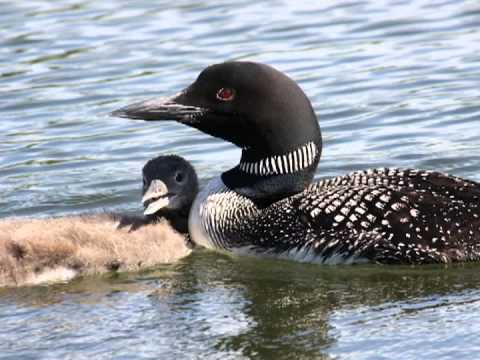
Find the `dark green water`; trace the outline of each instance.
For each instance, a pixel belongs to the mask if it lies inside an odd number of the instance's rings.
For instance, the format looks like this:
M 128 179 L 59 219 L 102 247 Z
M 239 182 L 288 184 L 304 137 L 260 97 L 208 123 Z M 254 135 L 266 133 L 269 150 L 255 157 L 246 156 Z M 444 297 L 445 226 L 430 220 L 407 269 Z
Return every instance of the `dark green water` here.
M 264 1 L 241 0 L 235 1 L 0 1 L 0 217 L 61 215 L 102 209 L 139 211 L 140 171 L 144 161 L 160 153 L 177 153 L 193 161 L 203 182 L 236 164 L 240 152 L 230 145 L 174 123 L 143 123 L 108 117 L 109 111 L 138 99 L 175 93 L 193 80 L 205 65 L 229 59 L 247 59 L 269 63 L 284 71 L 299 82 L 314 104 L 326 140 L 318 177 L 340 175 L 355 169 L 390 166 L 436 169 L 480 181 L 480 4 L 476 1 Z M 410 359 L 478 359 L 480 351 L 480 266 L 475 264 L 451 267 L 383 267 L 379 266 L 325 267 L 281 261 L 236 258 L 200 251 L 178 263 L 146 273 L 86 278 L 64 285 L 0 290 L 0 359 L 74 358 L 117 359 L 271 358 Z

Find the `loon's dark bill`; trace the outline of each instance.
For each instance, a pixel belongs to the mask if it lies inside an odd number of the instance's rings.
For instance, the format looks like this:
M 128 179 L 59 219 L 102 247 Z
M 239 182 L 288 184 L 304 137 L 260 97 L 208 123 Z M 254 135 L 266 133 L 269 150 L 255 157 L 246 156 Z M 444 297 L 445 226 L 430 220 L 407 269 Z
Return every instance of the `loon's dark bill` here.
M 148 121 L 167 120 L 173 120 L 187 123 L 193 121 L 198 116 L 204 113 L 206 110 L 200 107 L 181 104 L 177 100 L 178 96 L 173 97 L 155 98 L 135 103 L 119 109 L 112 112 L 111 115 L 124 118 L 144 120 Z

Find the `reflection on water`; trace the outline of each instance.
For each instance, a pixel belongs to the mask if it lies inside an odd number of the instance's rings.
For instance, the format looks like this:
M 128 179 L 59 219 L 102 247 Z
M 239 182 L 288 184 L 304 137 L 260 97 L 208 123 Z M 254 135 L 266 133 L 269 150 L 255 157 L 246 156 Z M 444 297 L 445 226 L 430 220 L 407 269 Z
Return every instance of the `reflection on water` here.
M 177 153 L 194 162 L 202 182 L 235 164 L 240 152 L 230 145 L 174 123 L 144 123 L 108 117 L 110 110 L 144 97 L 172 94 L 190 83 L 206 65 L 228 59 L 248 59 L 272 64 L 298 80 L 314 104 L 326 143 L 317 177 L 340 175 L 348 171 L 373 167 L 393 166 L 438 169 L 480 181 L 479 86 L 480 6 L 477 2 L 457 0 L 300 2 L 243 0 L 215 2 L 124 1 L 36 0 L 0 4 L 0 157 L 0 216 L 48 216 L 105 209 L 138 211 L 141 164 L 158 153 Z M 323 267 L 289 262 L 227 257 L 201 251 L 177 264 L 145 273 L 87 278 L 57 286 L 0 290 L 0 353 L 2 357 L 33 358 L 42 357 L 149 358 L 240 358 L 398 358 L 474 358 L 478 352 L 479 277 L 476 265 L 444 267 Z

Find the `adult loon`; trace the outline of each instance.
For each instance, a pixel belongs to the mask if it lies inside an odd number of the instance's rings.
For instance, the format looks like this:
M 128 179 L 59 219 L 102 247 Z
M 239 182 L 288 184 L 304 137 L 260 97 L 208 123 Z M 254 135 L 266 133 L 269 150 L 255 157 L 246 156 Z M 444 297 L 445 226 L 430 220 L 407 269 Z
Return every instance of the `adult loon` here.
M 242 149 L 240 163 L 212 181 L 197 197 L 190 214 L 189 229 L 194 242 L 210 248 L 222 249 L 240 253 L 265 254 L 305 261 L 324 263 L 355 263 L 359 262 L 423 264 L 480 260 L 480 184 L 437 172 L 408 169 L 381 169 L 361 171 L 311 184 L 322 151 L 322 140 L 319 125 L 311 103 L 299 86 L 286 75 L 267 65 L 250 62 L 227 62 L 206 67 L 192 84 L 175 96 L 136 103 L 113 112 L 114 116 L 152 121 L 161 120 L 174 120 L 233 143 Z
M 28 285 L 49 282 L 66 281 L 79 276 L 112 271 L 135 271 L 148 268 L 159 264 L 175 262 L 191 253 L 191 248 L 185 240 L 187 216 L 197 191 L 197 178 L 193 167 L 185 160 L 177 156 L 160 156 L 148 162 L 143 169 L 143 200 L 146 217 L 107 213 L 40 219 L 0 219 L 0 286 L 11 286 Z

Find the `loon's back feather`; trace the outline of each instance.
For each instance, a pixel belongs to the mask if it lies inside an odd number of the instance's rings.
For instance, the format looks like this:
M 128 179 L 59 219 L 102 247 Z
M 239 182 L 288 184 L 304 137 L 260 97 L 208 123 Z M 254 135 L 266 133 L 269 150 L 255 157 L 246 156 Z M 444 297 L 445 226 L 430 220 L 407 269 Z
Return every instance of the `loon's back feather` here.
M 343 253 L 347 256 L 359 255 L 377 262 L 400 263 L 421 263 L 467 261 L 480 259 L 480 184 L 437 172 L 411 169 L 377 169 L 358 172 L 313 184 L 307 190 L 293 198 L 294 203 L 303 213 L 317 234 L 333 230 L 336 236 L 344 239 L 337 246 L 325 248 L 319 240 L 313 241 L 312 246 L 318 248 L 325 256 L 327 252 Z M 358 236 L 363 234 L 363 242 Z

